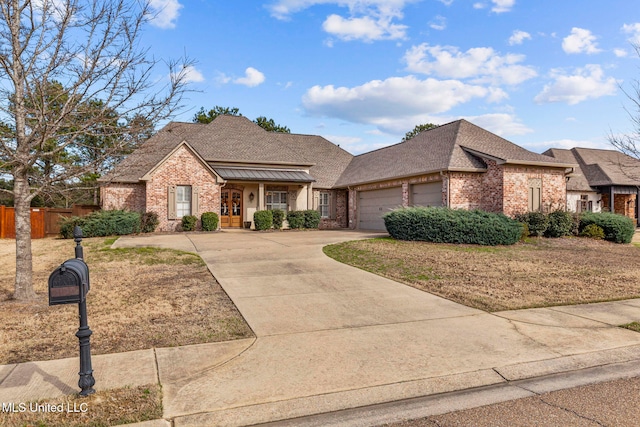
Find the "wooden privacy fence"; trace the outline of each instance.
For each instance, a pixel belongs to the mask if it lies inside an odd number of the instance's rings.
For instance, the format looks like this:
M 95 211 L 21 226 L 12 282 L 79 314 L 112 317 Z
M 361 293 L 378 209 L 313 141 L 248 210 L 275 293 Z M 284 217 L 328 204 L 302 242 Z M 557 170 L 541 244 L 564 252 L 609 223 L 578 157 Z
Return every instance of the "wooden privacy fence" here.
M 74 205 L 73 208 L 31 208 L 31 238 L 34 239 L 58 235 L 60 232 L 59 222 L 61 218 L 75 216 L 84 216 L 100 209 L 99 206 L 89 205 Z M 0 238 L 15 238 L 15 213 L 13 207 L 0 206 Z

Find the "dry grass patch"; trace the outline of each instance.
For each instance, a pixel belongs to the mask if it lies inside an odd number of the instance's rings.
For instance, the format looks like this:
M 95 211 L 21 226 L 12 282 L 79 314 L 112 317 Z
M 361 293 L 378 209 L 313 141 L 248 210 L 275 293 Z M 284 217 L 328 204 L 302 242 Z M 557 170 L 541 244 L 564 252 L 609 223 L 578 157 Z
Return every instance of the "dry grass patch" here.
M 90 269 L 91 289 L 87 297 L 89 325 L 93 333 L 91 340 L 92 355 L 159 347 L 164 347 L 229 340 L 253 336 L 250 329 L 226 294 L 212 276 L 199 256 L 185 252 L 157 248 L 108 249 L 114 239 L 92 238 L 83 241 L 85 259 Z M 78 309 L 76 304 L 48 306 L 47 281 L 49 274 L 65 260 L 74 257 L 74 241 L 48 238 L 33 241 L 34 286 L 38 296 L 36 302 L 22 303 L 11 300 L 15 270 L 15 242 L 11 240 L 0 240 L 0 262 L 4 267 L 0 273 L 0 322 L 3 326 L 0 332 L 0 364 L 73 357 L 78 356 L 78 340 L 74 335 L 78 327 Z
M 45 399 L 34 402 L 15 402 L 15 411 L 19 411 L 19 403 L 23 404 L 24 412 L 0 412 L 0 425 L 10 427 L 36 426 L 97 427 L 134 423 L 162 418 L 162 397 L 160 388 L 157 384 L 137 387 L 100 391 L 88 397 L 72 395 L 54 399 Z M 45 409 L 55 407 L 56 412 L 39 410 L 39 405 L 43 405 Z
M 471 307 L 492 311 L 615 300 L 640 297 L 640 248 L 633 245 L 625 245 L 579 238 L 545 239 L 534 239 L 511 246 L 493 247 L 398 241 L 388 238 L 348 242 L 325 247 L 325 253 L 334 259 L 401 282 Z

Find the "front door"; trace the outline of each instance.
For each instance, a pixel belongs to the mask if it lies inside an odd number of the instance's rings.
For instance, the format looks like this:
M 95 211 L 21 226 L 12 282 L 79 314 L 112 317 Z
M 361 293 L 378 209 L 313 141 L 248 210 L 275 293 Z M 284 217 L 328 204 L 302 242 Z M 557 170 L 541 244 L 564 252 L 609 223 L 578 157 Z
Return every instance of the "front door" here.
M 223 190 L 221 193 L 221 204 L 220 213 L 221 227 L 242 227 L 242 192 L 238 190 Z

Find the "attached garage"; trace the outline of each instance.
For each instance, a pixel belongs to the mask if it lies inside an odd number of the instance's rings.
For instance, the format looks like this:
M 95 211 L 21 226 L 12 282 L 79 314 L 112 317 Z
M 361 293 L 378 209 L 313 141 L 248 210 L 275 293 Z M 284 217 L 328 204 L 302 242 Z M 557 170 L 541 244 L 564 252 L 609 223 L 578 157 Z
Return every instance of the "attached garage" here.
M 359 215 L 358 228 L 370 230 L 386 230 L 382 216 L 385 213 L 391 210 L 402 206 L 402 187 L 394 187 L 385 189 L 366 191 L 362 191 L 358 193 L 358 209 Z
M 427 207 L 434 206 L 439 207 L 443 205 L 442 200 L 442 181 L 435 182 L 420 184 L 415 184 L 411 186 L 411 197 L 410 202 L 412 206 L 423 206 Z

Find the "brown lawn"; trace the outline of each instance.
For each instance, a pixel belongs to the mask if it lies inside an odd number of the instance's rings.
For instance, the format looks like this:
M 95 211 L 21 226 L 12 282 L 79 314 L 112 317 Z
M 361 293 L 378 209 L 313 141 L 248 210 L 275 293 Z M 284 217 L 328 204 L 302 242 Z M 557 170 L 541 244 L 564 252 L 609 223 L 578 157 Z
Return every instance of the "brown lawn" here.
M 534 238 L 512 246 L 493 247 L 397 241 L 389 238 L 349 242 L 326 247 L 324 253 L 340 261 L 407 284 L 465 305 L 489 311 L 495 311 L 533 307 L 582 303 L 633 298 L 640 297 L 640 248 L 633 245 L 618 244 L 582 238 L 540 239 Z
M 93 332 L 91 339 L 92 354 L 99 354 L 229 340 L 254 336 L 233 304 L 197 255 L 178 251 L 146 248 L 132 249 L 108 249 L 113 239 L 93 238 L 84 240 L 85 258 L 90 270 L 91 288 L 87 298 L 89 326 Z M 74 241 L 48 238 L 33 241 L 34 286 L 38 295 L 37 300 L 25 304 L 11 299 L 15 269 L 15 240 L 0 240 L 0 318 L 0 364 L 78 356 L 78 340 L 75 336 L 78 326 L 78 304 L 48 306 L 47 279 L 52 270 L 67 259 L 74 257 Z

